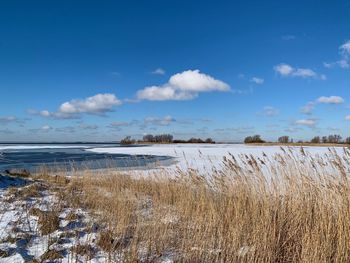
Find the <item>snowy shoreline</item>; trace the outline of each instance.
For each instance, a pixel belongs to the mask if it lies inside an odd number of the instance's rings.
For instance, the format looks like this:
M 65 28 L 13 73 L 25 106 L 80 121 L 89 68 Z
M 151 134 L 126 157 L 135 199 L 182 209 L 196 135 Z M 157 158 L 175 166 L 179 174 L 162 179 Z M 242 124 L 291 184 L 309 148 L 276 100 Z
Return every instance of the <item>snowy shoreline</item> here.
M 301 147 L 299 146 L 287 146 L 283 147 L 279 146 L 257 146 L 242 144 L 155 144 L 136 147 L 124 147 L 94 148 L 84 149 L 87 151 L 98 153 L 123 154 L 136 155 L 153 155 L 174 157 L 175 163 L 168 166 L 163 166 L 160 162 L 160 168 L 163 168 L 167 170 L 173 170 L 179 168 L 183 170 L 188 169 L 195 169 L 201 171 L 208 171 L 214 169 L 218 169 L 222 168 L 224 157 L 228 157 L 231 155 L 238 157 L 241 155 L 252 155 L 255 157 L 261 157 L 264 155 L 272 158 L 274 155 L 283 153 L 282 149 L 291 149 L 295 154 L 299 154 Z M 320 146 L 303 146 L 304 150 L 313 156 L 322 156 L 329 153 L 329 148 Z M 340 156 L 343 152 L 344 147 L 330 147 L 334 149 Z

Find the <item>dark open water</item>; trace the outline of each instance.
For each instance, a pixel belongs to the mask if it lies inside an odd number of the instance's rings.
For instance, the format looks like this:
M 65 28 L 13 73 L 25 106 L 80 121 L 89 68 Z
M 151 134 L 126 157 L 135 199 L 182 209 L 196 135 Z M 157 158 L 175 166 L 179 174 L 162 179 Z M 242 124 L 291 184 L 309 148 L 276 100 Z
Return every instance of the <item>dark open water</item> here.
M 107 168 L 130 169 L 146 169 L 149 167 L 155 167 L 158 163 L 167 164 L 172 163 L 172 158 L 167 156 L 132 155 L 122 154 L 116 154 L 96 153 L 85 151 L 85 149 L 99 147 L 118 147 L 121 145 L 115 144 L 31 144 L 0 144 L 0 173 L 7 169 L 14 169 L 12 168 L 25 169 L 34 172 L 43 167 L 46 167 L 50 169 L 66 170 L 79 169 L 102 169 Z M 129 146 L 133 148 L 138 146 Z

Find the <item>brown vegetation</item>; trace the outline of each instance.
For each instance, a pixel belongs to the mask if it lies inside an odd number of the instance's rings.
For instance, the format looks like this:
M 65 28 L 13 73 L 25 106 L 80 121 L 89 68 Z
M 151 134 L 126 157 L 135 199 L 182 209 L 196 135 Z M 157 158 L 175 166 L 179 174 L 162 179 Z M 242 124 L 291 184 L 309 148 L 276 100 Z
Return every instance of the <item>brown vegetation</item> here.
M 271 157 L 265 156 L 260 158 L 244 155 L 239 158 L 232 156 L 225 158 L 223 170 L 213 171 L 212 177 L 203 177 L 199 171 L 190 170 L 170 175 L 161 170 L 157 170 L 147 178 L 123 173 L 88 170 L 67 180 L 62 176 L 53 176 L 43 175 L 36 178 L 48 181 L 53 189 L 59 186 L 58 196 L 62 203 L 69 203 L 72 210 L 79 208 L 89 211 L 95 225 L 85 228 L 87 232 L 97 232 L 96 239 L 84 244 L 77 243 L 70 251 L 75 255 L 80 255 L 88 260 L 94 257 L 96 251 L 101 250 L 108 254 L 108 262 L 154 262 L 165 257 L 170 257 L 177 262 L 350 262 L 350 185 L 348 168 L 350 167 L 350 151 L 345 147 L 341 156 L 331 149 L 327 155 L 318 157 L 309 155 L 302 147 L 298 153 L 291 149 L 283 148 L 283 153 Z M 39 230 L 44 235 L 54 232 L 59 226 L 59 218 L 56 212 L 46 212 L 33 208 L 28 213 L 38 217 Z M 52 260 L 60 257 L 60 252 L 50 250 L 42 257 Z M 74 220 L 79 217 L 72 212 L 66 216 L 66 220 Z M 74 232 L 62 232 L 61 238 L 67 235 L 74 237 Z M 52 211 L 59 211 L 58 207 Z
M 59 225 L 60 219 L 59 221 L 58 213 L 53 211 L 46 211 L 39 213 L 38 219 L 39 229 L 42 235 L 46 235 L 50 234 L 58 229 L 59 229 Z
M 350 220 L 350 185 L 346 168 L 349 164 L 350 152 L 344 149 L 344 158 L 331 151 L 328 157 L 316 158 L 308 156 L 302 148 L 299 156 L 289 151 L 272 159 L 265 157 L 261 159 L 243 155 L 239 161 L 234 157 L 225 160 L 225 167 L 223 171 L 214 173 L 211 178 L 204 178 L 197 172 L 190 171 L 171 178 L 157 174 L 153 179 L 136 178 L 123 174 L 104 174 L 98 175 L 89 173 L 85 176 L 73 179 L 70 186 L 71 191 L 78 191 L 81 204 L 95 213 L 103 229 L 96 244 L 110 254 L 113 262 L 113 252 L 121 253 L 126 261 L 153 261 L 165 255 L 171 254 L 175 260 L 183 262 L 348 262 L 350 258 Z M 269 171 L 269 179 L 264 172 Z

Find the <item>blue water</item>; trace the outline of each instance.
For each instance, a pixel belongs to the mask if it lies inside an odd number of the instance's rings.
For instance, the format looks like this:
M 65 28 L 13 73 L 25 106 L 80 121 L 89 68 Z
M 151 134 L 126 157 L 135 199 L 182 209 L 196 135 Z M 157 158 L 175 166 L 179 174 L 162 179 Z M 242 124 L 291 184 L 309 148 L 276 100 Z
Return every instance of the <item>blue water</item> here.
M 118 147 L 118 144 L 34 144 L 36 145 L 30 144 L 0 144 L 0 173 L 8 169 L 26 169 L 32 172 L 35 172 L 45 167 L 49 169 L 65 170 L 80 169 L 102 169 L 106 168 L 129 169 L 145 169 L 148 167 L 153 167 L 160 163 L 164 164 L 172 162 L 172 158 L 167 156 L 134 155 L 120 154 L 97 153 L 86 151 L 87 148 L 102 147 Z M 133 148 L 138 146 L 129 146 Z

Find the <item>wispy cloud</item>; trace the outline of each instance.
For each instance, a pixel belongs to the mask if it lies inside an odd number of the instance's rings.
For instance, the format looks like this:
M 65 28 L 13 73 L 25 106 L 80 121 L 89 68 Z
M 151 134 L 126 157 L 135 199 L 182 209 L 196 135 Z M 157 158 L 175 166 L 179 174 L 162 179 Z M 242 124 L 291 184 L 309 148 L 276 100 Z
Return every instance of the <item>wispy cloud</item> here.
M 279 113 L 279 109 L 276 108 L 271 106 L 265 106 L 261 112 L 258 112 L 258 115 L 269 117 L 277 116 Z
M 1 117 L 0 118 L 0 123 L 2 124 L 6 124 L 16 122 L 18 121 L 17 117 L 13 116 L 3 116 Z
M 13 123 L 22 124 L 24 124 L 26 121 L 26 119 L 21 119 L 15 116 L 0 116 L 0 124 L 5 125 Z
M 302 119 L 295 121 L 295 124 L 298 125 L 310 127 L 312 127 L 312 128 L 316 126 L 317 122 L 317 120 L 315 119 L 311 119 L 311 118 L 309 119 Z
M 273 68 L 275 72 L 279 75 L 283 77 L 292 77 L 311 78 L 318 78 L 324 80 L 326 79 L 326 76 L 322 74 L 320 75 L 311 69 L 307 68 L 295 68 L 290 65 L 285 63 L 282 63 L 277 65 Z
M 309 115 L 312 114 L 312 113 L 315 108 L 317 104 L 331 104 L 336 105 L 343 104 L 345 101 L 343 97 L 337 96 L 331 95 L 333 96 L 322 96 L 313 101 L 308 102 L 305 106 L 301 107 L 300 111 L 305 114 Z
M 339 47 L 339 51 L 341 58 L 338 60 L 334 62 L 325 62 L 323 63 L 324 67 L 328 68 L 332 68 L 339 67 L 343 69 L 347 69 L 350 68 L 349 60 L 350 50 L 350 40 L 348 40 Z
M 49 125 L 43 125 L 42 127 L 38 128 L 29 129 L 30 132 L 36 133 L 41 132 L 45 133 L 49 132 L 53 130 L 53 129 L 54 128 Z
M 315 108 L 315 104 L 317 103 L 313 102 L 308 102 L 305 106 L 301 107 L 301 112 L 308 115 L 311 114 L 312 114 L 312 113 Z
M 149 117 L 144 120 L 145 125 L 162 126 L 167 126 L 176 121 L 174 118 L 169 115 L 162 118 L 154 117 Z
M 152 74 L 157 75 L 165 75 L 165 73 L 166 73 L 164 69 L 160 68 L 158 68 L 154 70 L 150 73 Z
M 347 41 L 339 47 L 340 52 L 344 57 L 348 57 L 350 54 L 350 40 Z
M 342 59 L 340 60 L 339 60 L 335 62 L 331 62 L 329 63 L 325 62 L 323 63 L 324 67 L 329 68 L 333 68 L 338 66 L 339 67 L 345 69 L 349 68 L 350 66 L 347 60 L 346 59 Z
M 264 83 L 264 79 L 263 78 L 253 77 L 250 81 L 260 85 Z

